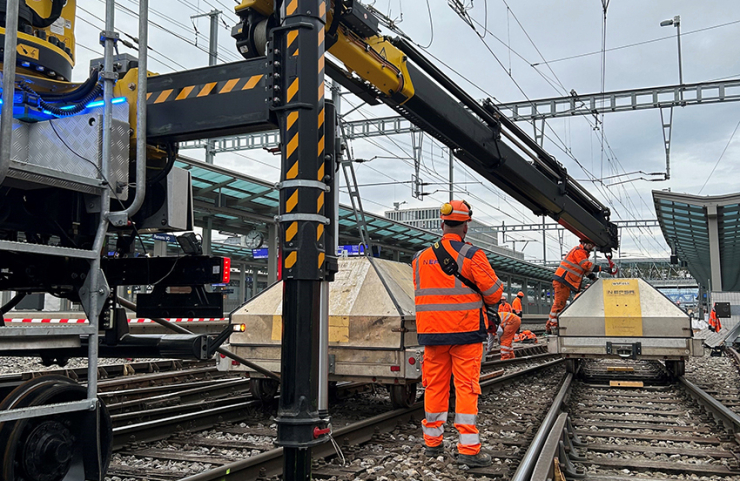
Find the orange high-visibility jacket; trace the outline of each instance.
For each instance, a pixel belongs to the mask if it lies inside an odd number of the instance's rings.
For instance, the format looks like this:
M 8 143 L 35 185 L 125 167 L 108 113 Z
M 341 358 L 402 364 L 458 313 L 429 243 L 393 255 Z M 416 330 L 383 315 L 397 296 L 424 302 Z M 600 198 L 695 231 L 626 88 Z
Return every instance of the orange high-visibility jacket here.
M 513 312 L 517 315 L 521 316 L 522 312 L 522 307 L 521 298 L 517 296 L 512 302 L 511 307 Z
M 503 301 L 499 304 L 498 311 L 499 313 L 512 312 L 512 305 L 505 301 Z
M 709 325 L 714 328 L 717 333 L 721 330 L 721 323 L 716 313 L 716 310 L 713 308 L 710 314 L 709 319 Z
M 503 284 L 496 275 L 483 251 L 467 243 L 463 243 L 461 237 L 455 234 L 445 234 L 441 240 L 441 244 L 456 260 L 460 274 L 475 284 L 481 292 L 482 296 L 464 284 L 455 276 L 447 275 L 443 272 L 431 247 L 417 253 L 412 263 L 414 278 L 417 335 L 420 345 L 444 345 L 471 344 L 485 341 L 487 337 L 486 327 L 488 323 L 485 306 L 499 303 L 503 290 Z
M 572 291 L 577 292 L 580 288 L 583 277 L 591 272 L 599 272 L 601 268 L 589 261 L 589 253 L 580 245 L 573 248 L 562 261 L 559 267 L 554 274 L 553 279 L 564 284 L 569 287 Z

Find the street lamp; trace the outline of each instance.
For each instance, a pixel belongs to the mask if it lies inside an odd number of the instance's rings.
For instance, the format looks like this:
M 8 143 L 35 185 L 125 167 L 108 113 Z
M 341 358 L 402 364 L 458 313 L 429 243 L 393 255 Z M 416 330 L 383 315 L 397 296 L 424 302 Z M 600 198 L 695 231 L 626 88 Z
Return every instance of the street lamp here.
M 661 27 L 674 25 L 677 30 L 678 58 L 679 72 L 679 82 L 682 87 L 683 85 L 682 69 L 681 52 L 680 29 L 680 16 L 678 15 L 671 19 L 665 20 L 660 23 Z M 683 89 L 680 89 L 680 93 L 681 101 L 683 101 Z

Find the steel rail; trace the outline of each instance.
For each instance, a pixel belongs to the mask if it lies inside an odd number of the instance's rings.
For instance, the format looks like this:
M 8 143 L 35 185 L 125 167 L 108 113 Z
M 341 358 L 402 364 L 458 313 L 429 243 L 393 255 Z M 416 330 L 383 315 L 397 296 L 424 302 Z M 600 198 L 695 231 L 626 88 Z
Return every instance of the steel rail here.
M 740 442 L 740 416 L 734 412 L 703 390 L 683 376 L 679 376 L 678 380 L 692 397 L 701 403 L 717 420 L 722 422 L 726 428 L 732 431 L 738 441 Z
M 510 481 L 529 481 L 534 470 L 541 452 L 557 419 L 560 414 L 562 405 L 568 392 L 569 392 L 573 378 L 573 373 L 568 373 L 565 377 L 560 389 L 554 400 L 552 405 L 520 463 L 519 466 Z
M 282 448 L 277 448 L 243 460 L 222 466 L 215 469 L 182 479 L 181 481 L 232 481 L 251 480 L 261 477 L 270 477 L 282 474 Z M 392 431 L 399 422 L 418 421 L 424 416 L 423 402 L 418 402 L 409 408 L 388 412 L 336 430 L 332 433 L 333 437 L 344 442 L 358 444 L 369 441 L 375 433 Z M 486 392 L 536 372 L 561 364 L 565 360 L 559 359 L 480 383 L 481 389 Z M 334 447 L 329 442 L 312 448 L 312 458 L 320 458 L 330 456 L 334 451 Z
M 112 450 L 119 450 L 133 443 L 151 442 L 165 439 L 177 432 L 184 430 L 190 431 L 210 429 L 221 423 L 238 421 L 247 417 L 249 408 L 261 405 L 261 401 L 252 400 L 227 406 L 222 406 L 197 412 L 178 415 L 131 425 L 118 427 L 113 429 L 113 437 Z

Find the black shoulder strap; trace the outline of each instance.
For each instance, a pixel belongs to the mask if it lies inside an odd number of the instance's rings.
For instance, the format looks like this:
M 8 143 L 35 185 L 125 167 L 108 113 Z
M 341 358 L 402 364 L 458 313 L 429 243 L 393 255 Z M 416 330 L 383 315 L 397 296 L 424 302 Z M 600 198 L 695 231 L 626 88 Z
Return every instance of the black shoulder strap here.
M 453 275 L 459 279 L 464 284 L 474 291 L 482 296 L 483 295 L 479 288 L 473 282 L 462 275 L 459 271 L 458 265 L 456 261 L 448 251 L 442 246 L 441 241 L 439 241 L 434 243 L 431 247 L 443 272 L 448 275 Z

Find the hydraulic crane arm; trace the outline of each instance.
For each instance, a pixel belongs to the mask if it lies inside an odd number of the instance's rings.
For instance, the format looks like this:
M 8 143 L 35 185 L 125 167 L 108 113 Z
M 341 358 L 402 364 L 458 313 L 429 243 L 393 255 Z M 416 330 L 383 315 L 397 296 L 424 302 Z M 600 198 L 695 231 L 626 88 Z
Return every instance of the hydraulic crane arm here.
M 328 52 L 341 61 L 346 70 L 328 62 L 327 74 L 367 101 L 379 100 L 388 105 L 451 148 L 458 159 L 523 204 L 537 215 L 548 215 L 579 237 L 591 239 L 602 251 L 608 252 L 618 247 L 617 227 L 609 221 L 610 211 L 568 175 L 567 170 L 510 120 L 502 114 L 489 99 L 482 105 L 466 93 L 405 39 L 383 37 L 379 32 L 377 19 L 358 0 L 337 0 L 332 2 L 327 15 L 326 32 Z M 259 0 L 244 0 L 236 9 L 242 20 L 233 33 L 242 54 L 248 59 L 260 54 L 259 25 L 269 26 L 270 2 Z

